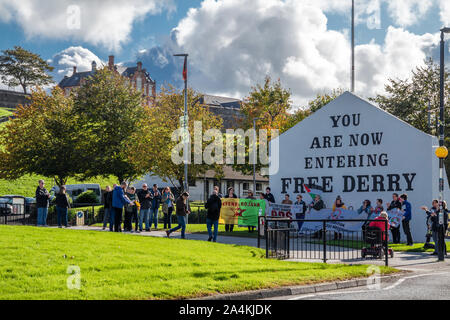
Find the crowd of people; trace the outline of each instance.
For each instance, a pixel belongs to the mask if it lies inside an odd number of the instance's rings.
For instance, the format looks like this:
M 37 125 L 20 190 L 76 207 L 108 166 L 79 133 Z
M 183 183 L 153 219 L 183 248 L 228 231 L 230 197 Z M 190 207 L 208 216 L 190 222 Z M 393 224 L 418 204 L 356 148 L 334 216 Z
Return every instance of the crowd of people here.
M 137 193 L 135 187 L 129 187 L 125 181 L 119 185 L 107 186 L 103 195 L 104 210 L 103 231 L 107 228 L 109 222 L 109 231 L 121 232 L 123 212 L 125 212 L 123 224 L 125 232 L 133 232 L 133 221 L 134 223 L 134 232 L 150 231 L 152 226 L 158 230 L 158 212 L 161 205 L 164 218 L 164 227 L 168 238 L 175 231 L 181 229 L 181 238 L 185 238 L 186 224 L 186 216 L 190 214 L 188 202 L 189 194 L 185 191 L 176 199 L 168 186 L 161 193 L 155 183 L 150 190 L 145 182 Z M 407 194 L 399 195 L 393 192 L 391 201 L 386 203 L 384 208 L 383 199 L 377 199 L 373 207 L 370 200 L 365 200 L 357 210 L 358 214 L 363 214 L 367 222 L 362 225 L 363 233 L 368 226 L 376 225 L 384 230 L 385 224 L 375 220 L 389 219 L 387 212 L 394 209 L 399 209 L 402 214 L 400 223 L 388 226 L 391 232 L 393 243 L 400 243 L 400 231 L 402 227 L 408 246 L 412 246 L 413 242 L 410 227 L 412 209 Z M 206 218 L 206 227 L 209 235 L 208 241 L 217 241 L 219 219 L 222 202 L 221 198 L 238 198 L 233 187 L 228 188 L 225 196 L 220 195 L 219 186 L 215 186 L 205 205 L 207 211 Z M 297 194 L 295 203 L 291 200 L 289 194 L 285 194 L 281 204 L 298 205 L 302 210 L 296 210 L 296 218 L 299 230 L 301 230 L 306 214 L 310 209 L 319 210 L 327 208 L 320 195 L 316 195 L 311 203 L 307 204 L 303 199 L 302 194 Z M 46 188 L 44 180 L 39 180 L 39 184 L 36 190 L 37 226 L 46 226 L 49 203 L 52 197 Z M 60 228 L 68 226 L 68 211 L 70 205 L 65 186 L 61 186 L 55 197 L 57 216 L 57 223 Z M 425 205 L 421 207 L 427 215 L 427 229 L 436 244 L 439 222 L 440 204 L 438 200 L 433 200 L 429 210 Z M 251 190 L 247 191 L 247 199 L 261 199 L 266 201 L 266 206 L 275 202 L 275 197 L 271 192 L 271 188 L 267 187 L 264 193 L 259 193 L 257 198 Z M 348 208 L 341 197 L 337 196 L 332 206 L 332 211 Z M 442 201 L 444 213 L 444 225 L 446 230 L 448 223 L 448 212 L 446 202 Z M 174 210 L 177 217 L 178 226 L 173 228 L 171 223 Z M 233 232 L 234 224 L 225 224 L 225 232 Z M 248 227 L 249 232 L 253 232 L 255 227 Z

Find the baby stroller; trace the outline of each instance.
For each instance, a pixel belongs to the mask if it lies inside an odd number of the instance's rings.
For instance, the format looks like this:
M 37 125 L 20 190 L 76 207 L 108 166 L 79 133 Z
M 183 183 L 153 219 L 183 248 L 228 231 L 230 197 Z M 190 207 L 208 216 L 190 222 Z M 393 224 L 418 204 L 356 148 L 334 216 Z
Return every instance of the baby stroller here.
M 379 227 L 369 226 L 365 229 L 364 239 L 365 243 L 369 244 L 371 247 L 362 247 L 361 254 L 362 258 L 365 258 L 367 256 L 372 256 L 376 258 L 382 258 L 385 253 L 383 242 L 383 235 L 382 231 Z M 390 248 L 388 248 L 388 253 L 391 258 L 393 258 L 394 254 L 393 250 Z

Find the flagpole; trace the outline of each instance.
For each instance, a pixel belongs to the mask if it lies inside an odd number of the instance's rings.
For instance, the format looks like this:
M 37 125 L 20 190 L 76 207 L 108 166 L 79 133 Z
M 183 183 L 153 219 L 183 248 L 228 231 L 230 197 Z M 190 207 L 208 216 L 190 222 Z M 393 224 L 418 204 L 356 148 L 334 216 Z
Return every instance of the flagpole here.
M 352 0 L 352 8 L 351 37 L 351 86 L 351 92 L 354 92 L 355 88 L 355 40 L 355 36 L 354 38 L 355 32 L 354 25 L 355 21 L 354 16 L 355 11 L 354 0 Z
M 183 120 L 184 131 L 186 134 L 187 129 L 188 114 L 187 103 L 187 60 L 188 54 L 174 54 L 174 56 L 180 56 L 184 57 L 183 77 L 184 81 L 184 122 Z M 184 191 L 188 192 L 189 190 L 188 177 L 188 156 L 189 156 L 186 151 L 185 153 L 184 162 Z M 190 148 L 186 148 L 184 149 L 188 149 Z

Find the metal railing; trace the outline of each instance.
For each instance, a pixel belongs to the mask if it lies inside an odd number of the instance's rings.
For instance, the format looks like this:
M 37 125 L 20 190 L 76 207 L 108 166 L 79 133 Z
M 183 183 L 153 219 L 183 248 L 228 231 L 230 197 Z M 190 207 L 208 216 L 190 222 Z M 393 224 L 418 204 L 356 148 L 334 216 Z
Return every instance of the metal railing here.
M 35 205 L 15 204 L 8 204 L 8 206 L 12 207 L 12 211 L 6 206 L 0 206 L 0 224 L 17 225 L 37 225 L 37 209 Z M 95 209 L 95 208 L 103 205 L 97 203 L 95 204 L 89 203 L 91 204 L 77 204 L 76 207 L 69 209 L 68 220 L 69 225 L 77 225 L 77 213 L 81 211 L 82 213 L 84 225 L 90 225 L 104 221 L 103 220 L 103 214 L 98 214 Z M 50 205 L 48 209 L 47 219 L 46 223 L 50 226 L 58 225 L 57 220 L 57 213 L 55 205 Z
M 376 220 L 311 220 L 280 218 L 267 218 L 262 215 L 259 219 L 258 230 L 258 246 L 260 249 L 263 238 L 266 252 L 266 258 L 305 260 L 319 260 L 325 263 L 330 260 L 351 261 L 361 260 L 369 258 L 376 259 L 383 259 L 386 266 L 389 264 L 389 256 L 393 257 L 393 251 L 388 246 L 388 233 L 376 227 L 369 227 L 369 223 Z M 357 222 L 363 225 L 360 231 L 349 231 L 336 229 L 329 225 L 337 222 Z M 320 223 L 322 227 L 317 227 L 313 230 L 302 228 L 298 229 L 297 225 L 301 225 L 309 222 Z M 389 222 L 385 219 L 385 231 Z M 261 224 L 264 227 L 260 229 Z

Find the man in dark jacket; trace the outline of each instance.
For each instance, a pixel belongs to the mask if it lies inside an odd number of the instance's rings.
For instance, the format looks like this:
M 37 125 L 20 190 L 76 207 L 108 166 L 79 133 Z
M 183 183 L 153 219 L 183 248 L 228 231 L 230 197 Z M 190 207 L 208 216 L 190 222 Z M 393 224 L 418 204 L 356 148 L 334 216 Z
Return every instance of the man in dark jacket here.
M 275 203 L 275 199 L 272 193 L 271 192 L 271 188 L 269 187 L 266 188 L 266 193 L 264 194 L 264 198 L 270 203 Z
M 296 219 L 299 219 L 299 221 L 297 221 L 298 228 L 298 232 L 300 235 L 301 231 L 300 231 L 304 222 L 305 216 L 306 216 L 307 206 L 305 202 L 303 199 L 301 194 L 298 194 L 296 199 L 298 200 L 293 204 L 299 207 L 296 208 L 298 209 L 296 213 Z
M 107 186 L 103 195 L 104 210 L 103 229 L 104 230 L 105 230 L 108 222 L 109 220 L 109 225 L 110 231 L 113 231 L 113 225 L 114 223 L 111 218 L 112 202 L 112 191 L 110 186 Z
M 181 238 L 185 240 L 186 219 L 186 215 L 191 213 L 188 209 L 187 204 L 187 203 L 189 195 L 187 192 L 183 192 L 181 196 L 180 195 L 176 201 L 176 213 L 178 221 L 178 226 L 166 231 L 167 237 L 170 237 L 170 234 L 175 231 L 181 229 Z
M 115 220 L 114 229 L 115 232 L 121 232 L 122 214 L 124 205 L 129 204 L 133 204 L 134 206 L 134 203 L 132 202 L 125 196 L 124 191 L 127 187 L 127 183 L 126 182 L 122 182 L 120 186 L 116 186 L 113 191 L 112 204 L 112 205 L 114 212 L 114 216 Z
M 401 209 L 402 206 L 398 198 L 398 194 L 397 193 L 393 193 L 392 198 L 394 199 L 388 204 L 387 205 L 387 211 L 389 211 L 395 209 Z M 391 225 L 391 231 L 393 239 L 392 240 L 394 244 L 396 244 L 400 243 L 400 225 L 396 226 L 398 227 L 392 227 Z
M 401 203 L 402 207 L 401 209 L 403 213 L 402 224 L 403 230 L 407 238 L 407 243 L 408 247 L 413 245 L 413 241 L 410 229 L 410 222 L 412 215 L 411 209 L 411 205 L 407 200 L 407 196 L 406 194 L 402 194 L 399 199 L 400 203 Z
M 150 229 L 153 222 L 156 230 L 158 226 L 158 212 L 160 205 L 162 197 L 160 192 L 159 192 L 157 184 L 153 184 L 153 188 L 150 192 L 152 196 L 150 212 Z
M 46 226 L 47 215 L 48 213 L 49 200 L 51 196 L 50 194 L 44 186 L 45 184 L 44 180 L 39 180 L 39 185 L 36 190 L 35 197 L 36 197 L 37 217 L 37 226 Z
M 220 215 L 221 204 L 221 200 L 218 194 L 219 189 L 216 185 L 213 190 L 213 193 L 206 202 L 205 207 L 207 210 L 207 216 L 206 223 L 209 236 L 208 241 L 216 242 L 217 238 L 218 230 L 218 222 Z M 214 235 L 212 232 L 212 227 L 214 224 Z
M 323 201 L 320 196 L 321 195 L 316 195 L 314 198 L 313 202 L 309 205 L 311 209 L 313 209 L 317 211 L 319 211 L 325 208 L 325 205 Z
M 139 224 L 139 229 L 142 233 L 143 227 L 143 223 L 145 220 L 145 229 L 146 231 L 150 231 L 149 219 L 152 203 L 153 197 L 146 183 L 145 182 L 142 186 L 142 191 L 141 189 L 138 193 L 138 198 L 140 203 Z

